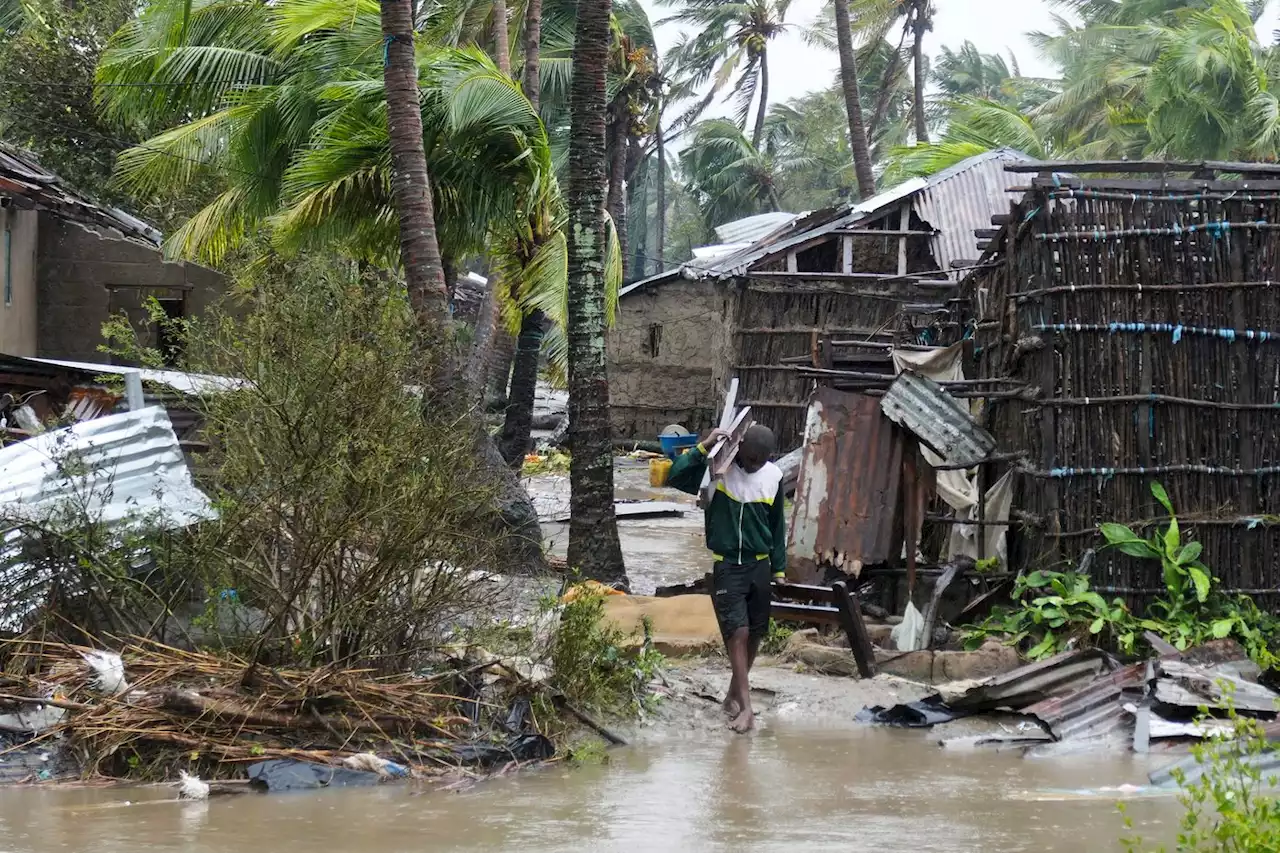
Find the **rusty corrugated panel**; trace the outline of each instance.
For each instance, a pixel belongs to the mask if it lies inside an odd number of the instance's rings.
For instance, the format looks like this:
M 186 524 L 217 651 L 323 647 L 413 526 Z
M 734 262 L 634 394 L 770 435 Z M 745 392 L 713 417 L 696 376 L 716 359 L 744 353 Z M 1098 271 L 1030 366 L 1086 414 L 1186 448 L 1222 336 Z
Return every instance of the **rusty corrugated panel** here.
M 947 702 L 953 709 L 978 712 L 999 709 L 1019 710 L 1052 697 L 1069 695 L 1090 684 L 1107 671 L 1109 664 L 1107 656 L 1098 650 L 1071 650 L 990 679 Z
M 1137 663 L 1119 669 L 1098 679 L 1087 686 L 1063 696 L 1051 697 L 1024 708 L 1022 712 L 1033 716 L 1046 726 L 1056 740 L 1089 739 L 1102 739 L 1119 730 L 1127 729 L 1133 722 L 1132 716 L 1124 709 L 1125 703 L 1141 697 L 1147 663 Z
M 899 375 L 881 400 L 881 407 L 887 417 L 910 431 L 949 465 L 966 466 L 978 464 L 992 454 L 996 445 L 994 438 L 972 419 L 965 406 L 927 377 L 907 371 Z
M 1031 157 L 1011 148 L 1001 148 L 965 160 L 948 169 L 930 176 L 927 187 L 919 191 L 913 202 L 916 214 L 937 231 L 932 238 L 935 260 L 942 270 L 949 270 L 952 261 L 976 257 L 975 229 L 990 229 L 992 214 L 1007 213 L 1016 197 L 1007 192 L 1008 186 L 1018 182 L 1004 172 L 1004 166 L 1009 163 L 1033 161 Z
M 863 565 L 884 563 L 901 555 L 900 497 L 902 484 L 902 463 L 906 437 L 881 413 L 877 398 L 825 388 L 816 389 L 810 400 L 791 525 L 789 575 L 799 581 L 818 581 L 818 566 L 830 565 L 857 576 Z

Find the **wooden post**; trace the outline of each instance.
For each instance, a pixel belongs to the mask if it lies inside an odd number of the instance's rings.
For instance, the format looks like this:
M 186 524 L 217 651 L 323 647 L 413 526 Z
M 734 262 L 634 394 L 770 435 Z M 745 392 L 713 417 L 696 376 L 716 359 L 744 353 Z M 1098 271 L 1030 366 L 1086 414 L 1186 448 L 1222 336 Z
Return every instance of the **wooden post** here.
M 842 258 L 841 272 L 848 273 L 853 272 L 853 236 L 844 236 L 841 238 Z
M 787 254 L 787 271 L 793 273 L 798 271 L 797 252 L 791 252 Z
M 874 650 L 862 618 L 860 603 L 855 594 L 850 591 L 845 581 L 836 581 L 832 586 L 836 607 L 839 612 L 841 622 L 849 641 L 861 678 L 872 678 L 875 674 L 875 663 Z

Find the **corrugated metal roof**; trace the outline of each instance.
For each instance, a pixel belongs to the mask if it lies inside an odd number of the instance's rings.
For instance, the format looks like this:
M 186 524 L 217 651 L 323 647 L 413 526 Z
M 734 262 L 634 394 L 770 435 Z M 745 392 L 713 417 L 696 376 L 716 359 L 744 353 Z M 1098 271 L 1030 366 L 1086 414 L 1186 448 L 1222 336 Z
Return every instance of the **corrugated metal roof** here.
M 19 204 L 48 211 L 69 220 L 112 228 L 129 237 L 139 238 L 158 247 L 163 235 L 151 225 L 119 209 L 101 206 L 86 196 L 64 185 L 58 176 L 46 170 L 26 153 L 6 146 L 0 148 L 0 194 L 21 200 Z
M 1007 163 L 1034 161 L 1030 156 L 1011 148 L 1002 148 L 969 158 L 930 177 L 927 185 L 914 200 L 915 213 L 937 231 L 931 239 L 935 260 L 942 270 L 950 270 L 952 261 L 972 258 L 977 254 L 974 231 L 991 227 L 992 214 L 1007 213 L 1015 197 L 1006 191 L 1012 182 L 1003 169 Z
M 881 408 L 889 419 L 910 431 L 949 465 L 964 466 L 976 465 L 991 455 L 996 445 L 995 439 L 974 421 L 964 406 L 937 383 L 924 376 L 906 370 L 895 379 L 881 400 Z
M 863 565 L 887 562 L 900 555 L 901 533 L 894 521 L 900 502 L 904 437 L 881 413 L 876 398 L 821 387 L 814 392 L 809 406 L 790 531 L 789 561 L 797 568 L 793 575 L 797 580 L 822 581 L 817 575 L 819 565 L 831 565 L 857 577 Z
M 797 214 L 782 212 L 769 212 L 740 219 L 717 226 L 713 229 L 718 239 L 724 244 L 751 243 L 764 237 L 797 218 Z
M 0 586 L 7 594 L 0 598 L 0 628 L 12 630 L 43 600 L 45 588 L 53 580 L 51 567 L 33 568 L 20 563 L 21 522 L 40 523 L 70 505 L 77 516 L 113 528 L 142 524 L 175 529 L 217 517 L 207 497 L 195 487 L 166 412 L 158 407 L 149 408 L 90 420 L 0 448 L 0 512 L 7 528 L 0 551 Z

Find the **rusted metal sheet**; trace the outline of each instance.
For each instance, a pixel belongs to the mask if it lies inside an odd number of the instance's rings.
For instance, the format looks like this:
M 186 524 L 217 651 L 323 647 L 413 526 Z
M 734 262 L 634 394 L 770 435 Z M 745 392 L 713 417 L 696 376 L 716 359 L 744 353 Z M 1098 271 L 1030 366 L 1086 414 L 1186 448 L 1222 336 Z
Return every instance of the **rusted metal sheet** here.
M 994 438 L 974 421 L 964 406 L 935 382 L 924 376 L 907 371 L 896 378 L 881 400 L 881 407 L 887 417 L 916 435 L 923 444 L 935 452 L 947 465 L 962 466 L 976 465 L 991 455 L 996 445 Z
M 1109 660 L 1105 654 L 1097 650 L 1074 650 L 1062 653 L 1046 660 L 1030 664 L 1000 676 L 995 677 L 953 699 L 949 699 L 947 704 L 953 709 L 976 712 L 999 709 L 1020 710 L 1050 698 L 1069 695 L 1091 684 L 1109 669 Z
M 908 439 L 881 412 L 877 398 L 820 387 L 810 399 L 790 532 L 789 578 L 802 582 L 821 582 L 821 566 L 832 566 L 856 577 L 864 565 L 887 562 L 900 556 L 902 537 L 901 503 L 903 454 Z
M 1125 704 L 1142 698 L 1146 662 L 1123 667 L 1098 679 L 1087 686 L 1063 696 L 1051 697 L 1024 708 L 1022 712 L 1034 717 L 1046 726 L 1056 740 L 1104 739 L 1116 732 L 1123 731 L 1128 739 L 1134 717 L 1125 710 Z

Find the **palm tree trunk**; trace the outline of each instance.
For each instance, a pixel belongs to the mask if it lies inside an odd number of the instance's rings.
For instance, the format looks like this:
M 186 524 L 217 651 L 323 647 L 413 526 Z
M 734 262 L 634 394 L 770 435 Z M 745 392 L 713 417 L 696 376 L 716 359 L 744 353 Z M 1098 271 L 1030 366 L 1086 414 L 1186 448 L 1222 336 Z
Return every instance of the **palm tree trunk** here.
M 448 295 L 435 227 L 432 195 L 424 147 L 417 74 L 413 43 L 412 11 L 409 0 L 381 0 L 382 29 L 387 46 L 384 79 L 388 116 L 388 128 L 393 170 L 392 185 L 399 221 L 401 254 L 409 300 L 423 334 L 433 340 L 449 329 Z
M 762 50 L 760 54 L 760 99 L 755 123 L 752 135 L 752 147 L 758 149 L 763 135 L 765 120 L 768 107 L 769 77 L 767 55 L 767 50 Z
M 913 27 L 914 38 L 913 45 L 913 67 L 914 85 L 913 108 L 915 123 L 916 144 L 925 144 L 929 142 L 929 135 L 925 112 L 924 94 L 926 79 L 923 48 L 924 33 L 928 25 L 926 9 L 927 1 L 916 0 Z
M 841 82 L 847 115 L 851 147 L 860 198 L 867 198 L 875 193 L 875 180 L 872 168 L 869 146 L 861 106 L 856 56 L 854 52 L 848 0 L 833 0 L 835 12 Z
M 603 217 L 605 180 L 606 69 L 610 44 L 611 0 L 578 0 L 573 57 L 568 203 L 570 219 L 569 238 L 568 333 L 570 442 L 571 446 L 571 514 L 568 564 L 590 578 L 627 584 L 614 511 L 613 466 L 605 340 L 605 231 Z
M 409 298 L 424 342 L 446 342 L 451 332 L 446 283 L 435 230 L 431 188 L 424 147 L 414 46 L 411 0 L 381 0 L 381 23 L 386 46 L 384 81 L 393 172 L 392 185 L 399 222 L 401 253 Z M 504 560 L 514 570 L 538 570 L 545 567 L 540 527 L 532 503 L 514 475 L 504 466 L 493 442 L 477 425 L 476 451 L 485 461 L 485 470 L 493 476 L 502 528 L 493 532 L 503 538 L 506 549 Z M 436 380 L 446 392 L 452 391 L 456 371 L 451 352 L 445 352 L 443 375 Z
M 499 69 L 505 74 L 510 76 L 511 72 L 507 8 L 504 0 L 492 0 L 492 25 L 495 59 Z
M 613 221 L 622 258 L 626 259 L 627 251 L 626 218 L 627 214 L 626 181 L 628 144 L 630 137 L 628 130 L 629 114 L 625 98 L 620 95 L 610 109 L 612 117 L 608 133 L 609 141 L 606 148 L 609 163 L 606 208 Z
M 629 159 L 636 161 L 636 165 L 627 167 L 629 174 L 635 171 L 628 184 L 628 212 L 638 234 L 632 249 L 629 282 L 645 278 L 649 233 L 648 205 L 649 201 L 648 185 L 650 169 L 647 158 L 640 156 L 640 146 L 633 141 L 629 151 Z
M 523 83 L 525 93 L 536 113 L 540 107 L 540 44 L 542 5 L 542 0 L 528 0 L 525 19 L 524 44 L 524 76 Z
M 665 256 L 664 251 L 666 235 L 666 161 L 664 137 L 661 125 L 662 119 L 661 107 L 659 107 L 655 127 L 658 171 L 657 180 L 656 214 L 657 218 L 656 226 L 655 255 L 657 263 L 657 272 L 662 272 L 665 267 Z
M 547 319 L 539 310 L 523 317 L 511 367 L 500 449 L 507 464 L 515 468 L 519 467 L 530 445 L 530 440 L 542 341 L 545 334 Z M 526 96 L 537 113 L 540 101 L 540 66 L 539 62 L 542 0 L 529 0 L 525 15 L 523 85 Z
M 530 450 L 533 412 L 534 408 L 542 342 L 547 326 L 547 318 L 540 310 L 524 315 L 517 344 L 500 447 L 503 458 L 513 468 L 520 468 L 525 455 Z
M 480 384 L 480 401 L 483 405 L 485 395 L 501 399 L 506 397 L 516 346 L 513 336 L 501 322 L 498 293 L 503 284 L 498 275 L 490 275 L 485 299 L 478 317 L 474 347 L 475 369 L 471 375 L 488 379 Z M 492 28 L 494 59 L 500 71 L 507 76 L 511 76 L 510 50 L 506 0 L 492 0 Z

